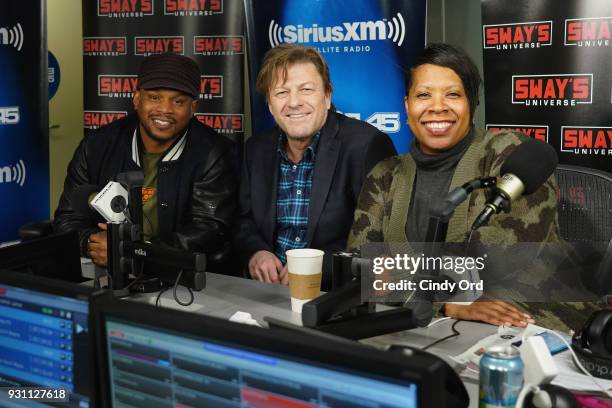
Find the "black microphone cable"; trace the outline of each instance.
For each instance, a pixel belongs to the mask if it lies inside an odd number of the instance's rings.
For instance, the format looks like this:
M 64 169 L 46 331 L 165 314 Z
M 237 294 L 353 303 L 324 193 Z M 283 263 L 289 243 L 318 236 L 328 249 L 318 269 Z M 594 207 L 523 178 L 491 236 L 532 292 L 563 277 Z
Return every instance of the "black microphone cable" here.
M 453 333 L 449 335 L 439 339 L 421 348 L 422 351 L 425 351 L 430 348 L 443 342 L 455 337 L 457 337 L 461 334 L 456 328 L 459 322 L 464 321 L 460 319 L 458 320 L 457 320 L 452 324 L 451 329 Z
M 162 294 L 166 292 L 169 288 L 168 286 L 164 286 L 159 292 L 156 298 L 155 305 L 156 307 L 160 307 L 160 301 Z
M 184 306 L 190 306 L 194 301 L 194 295 L 192 290 L 189 286 L 185 286 L 189 293 L 190 297 L 190 299 L 186 302 L 184 302 L 179 299 L 177 295 L 177 289 L 179 285 L 180 278 L 181 278 L 183 273 L 183 269 L 181 269 L 174 284 L 173 289 L 173 296 L 175 300 L 179 305 Z

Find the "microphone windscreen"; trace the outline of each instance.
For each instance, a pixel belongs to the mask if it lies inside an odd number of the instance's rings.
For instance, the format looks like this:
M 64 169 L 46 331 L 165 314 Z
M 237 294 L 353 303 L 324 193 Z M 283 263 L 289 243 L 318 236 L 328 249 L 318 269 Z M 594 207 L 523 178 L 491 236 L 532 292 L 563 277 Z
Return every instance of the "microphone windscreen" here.
M 501 167 L 501 175 L 510 173 L 515 175 L 522 181 L 525 188 L 523 194 L 526 195 L 533 193 L 551 176 L 558 163 L 557 153 L 553 147 L 546 143 L 536 139 L 530 139 L 519 145 L 509 155 Z
M 96 194 L 100 191 L 100 187 L 96 185 L 88 184 L 84 184 L 75 188 L 70 198 L 70 201 L 74 211 L 81 215 L 86 216 L 97 216 L 97 212 L 90 207 L 89 203 L 89 199 L 92 194 Z

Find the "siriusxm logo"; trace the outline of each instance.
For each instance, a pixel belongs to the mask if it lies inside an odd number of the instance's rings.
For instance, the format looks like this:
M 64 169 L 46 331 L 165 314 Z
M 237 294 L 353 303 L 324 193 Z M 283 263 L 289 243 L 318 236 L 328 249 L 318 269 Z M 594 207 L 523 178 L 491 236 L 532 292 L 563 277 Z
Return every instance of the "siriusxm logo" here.
M 26 177 L 26 168 L 23 160 L 19 160 L 19 162 L 14 165 L 0 167 L 0 184 L 5 183 L 14 183 L 18 184 L 23 187 Z
M 320 26 L 314 23 L 310 26 L 298 25 L 291 25 L 281 26 L 273 20 L 269 23 L 269 40 L 272 47 L 276 46 L 282 43 L 336 43 L 352 41 L 371 41 L 390 40 L 400 46 L 402 45 L 405 35 L 405 24 L 402 16 L 399 12 L 389 21 L 385 19 L 374 21 L 350 22 L 343 22 L 335 26 Z
M 23 44 L 24 40 L 24 36 L 23 31 L 21 26 L 18 22 L 14 27 L 0 27 L 0 45 L 11 45 L 19 51 L 21 51 Z

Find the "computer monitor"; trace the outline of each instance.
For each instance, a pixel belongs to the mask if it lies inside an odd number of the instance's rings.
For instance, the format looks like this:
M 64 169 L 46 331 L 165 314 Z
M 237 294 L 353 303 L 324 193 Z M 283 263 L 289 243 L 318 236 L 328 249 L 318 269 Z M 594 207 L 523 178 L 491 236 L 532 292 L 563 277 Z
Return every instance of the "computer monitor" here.
M 46 237 L 39 238 L 0 248 L 0 268 L 27 273 L 39 276 L 79 283 L 85 280 L 82 276 L 78 235 L 76 231 L 50 235 Z
M 105 372 L 101 390 L 104 406 L 137 406 L 156 407 L 187 406 L 210 407 L 295 408 L 332 407 L 380 408 L 445 407 L 444 362 L 428 353 L 416 353 L 410 356 L 387 352 L 346 340 L 336 341 L 330 338 L 314 337 L 273 329 L 253 327 L 201 315 L 140 304 L 104 300 L 96 304 L 96 328 L 99 335 L 100 368 Z
M 9 388 L 22 387 L 31 387 L 68 391 L 69 401 L 62 404 L 61 407 L 89 407 L 94 393 L 95 355 L 94 344 L 95 338 L 91 332 L 91 303 L 100 296 L 90 288 L 65 282 L 2 270 L 0 270 L 0 407 L 25 406 L 56 406 L 61 396 L 57 391 L 47 402 L 19 400 L 14 394 L 9 396 Z

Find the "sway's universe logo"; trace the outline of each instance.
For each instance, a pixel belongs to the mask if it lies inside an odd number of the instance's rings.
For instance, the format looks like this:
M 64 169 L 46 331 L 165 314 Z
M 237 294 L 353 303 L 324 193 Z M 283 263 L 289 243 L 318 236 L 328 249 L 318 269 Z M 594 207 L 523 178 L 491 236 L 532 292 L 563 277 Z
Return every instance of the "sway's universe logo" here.
M 574 106 L 577 104 L 588 104 L 592 103 L 592 87 L 593 74 L 561 74 L 539 75 L 512 75 L 512 104 L 523 104 L 527 106 Z
M 20 23 L 18 23 L 12 27 L 0 27 L 0 45 L 5 45 L 12 46 L 19 51 L 22 49 L 24 40 L 24 34 Z
M 83 49 L 84 55 L 91 56 L 115 56 L 126 55 L 127 45 L 126 37 L 84 37 L 83 42 Z
M 206 16 L 218 14 L 223 14 L 223 0 L 164 0 L 164 15 L 183 16 Z
M 275 20 L 270 21 L 268 34 L 270 45 L 274 47 L 282 43 L 307 43 L 318 47 L 321 52 L 370 52 L 370 45 L 348 45 L 341 47 L 337 43 L 376 41 L 391 41 L 399 46 L 403 44 L 405 37 L 406 30 L 403 16 L 398 12 L 391 20 L 385 19 L 373 21 L 343 22 L 335 26 L 320 26 L 316 24 L 305 26 L 301 24 L 280 26 Z
M 89 110 L 84 112 L 84 127 L 90 129 L 95 129 L 108 124 L 116 120 L 127 116 L 127 111 L 95 111 Z
M 506 124 L 487 124 L 486 129 L 490 131 L 495 132 L 506 130 L 522 133 L 532 138 L 540 140 L 548 143 L 549 127 L 550 126 L 546 125 Z
M 599 17 L 595 18 L 571 19 L 565 20 L 565 24 L 564 45 L 568 46 L 589 47 L 609 47 L 612 42 L 612 17 Z
M 228 114 L 206 113 L 197 113 L 195 116 L 200 122 L 214 129 L 218 132 L 224 134 L 231 134 L 243 131 L 243 114 Z
M 134 38 L 134 50 L 135 55 L 143 56 L 147 56 L 152 54 L 167 53 L 169 52 L 179 54 L 184 54 L 184 36 L 173 36 L 169 37 L 163 36 L 139 36 Z
M 581 155 L 597 155 L 612 156 L 612 127 L 582 126 L 561 126 L 561 151 Z
M 244 53 L 244 36 L 194 36 L 194 54 L 208 56 L 231 55 L 238 55 Z
M 22 188 L 26 179 L 26 168 L 23 160 L 19 160 L 16 164 L 12 165 L 4 166 L 0 167 L 0 183 L 14 183 L 20 185 Z
M 14 125 L 20 123 L 20 111 L 18 106 L 13 106 L 11 107 L 0 107 L 0 125 Z
M 204 99 L 221 98 L 223 97 L 223 76 L 217 75 L 202 75 L 200 83 L 200 98 Z
M 505 50 L 531 48 L 539 48 L 542 46 L 550 46 L 552 43 L 552 21 L 538 21 L 491 25 L 483 25 L 483 45 L 484 49 L 490 49 Z
M 137 87 L 137 75 L 106 75 L 102 74 L 98 76 L 98 96 L 103 96 L 115 98 L 132 98 L 133 94 Z
M 98 16 L 105 16 L 113 18 L 142 17 L 154 14 L 153 9 L 153 0 L 98 0 Z

